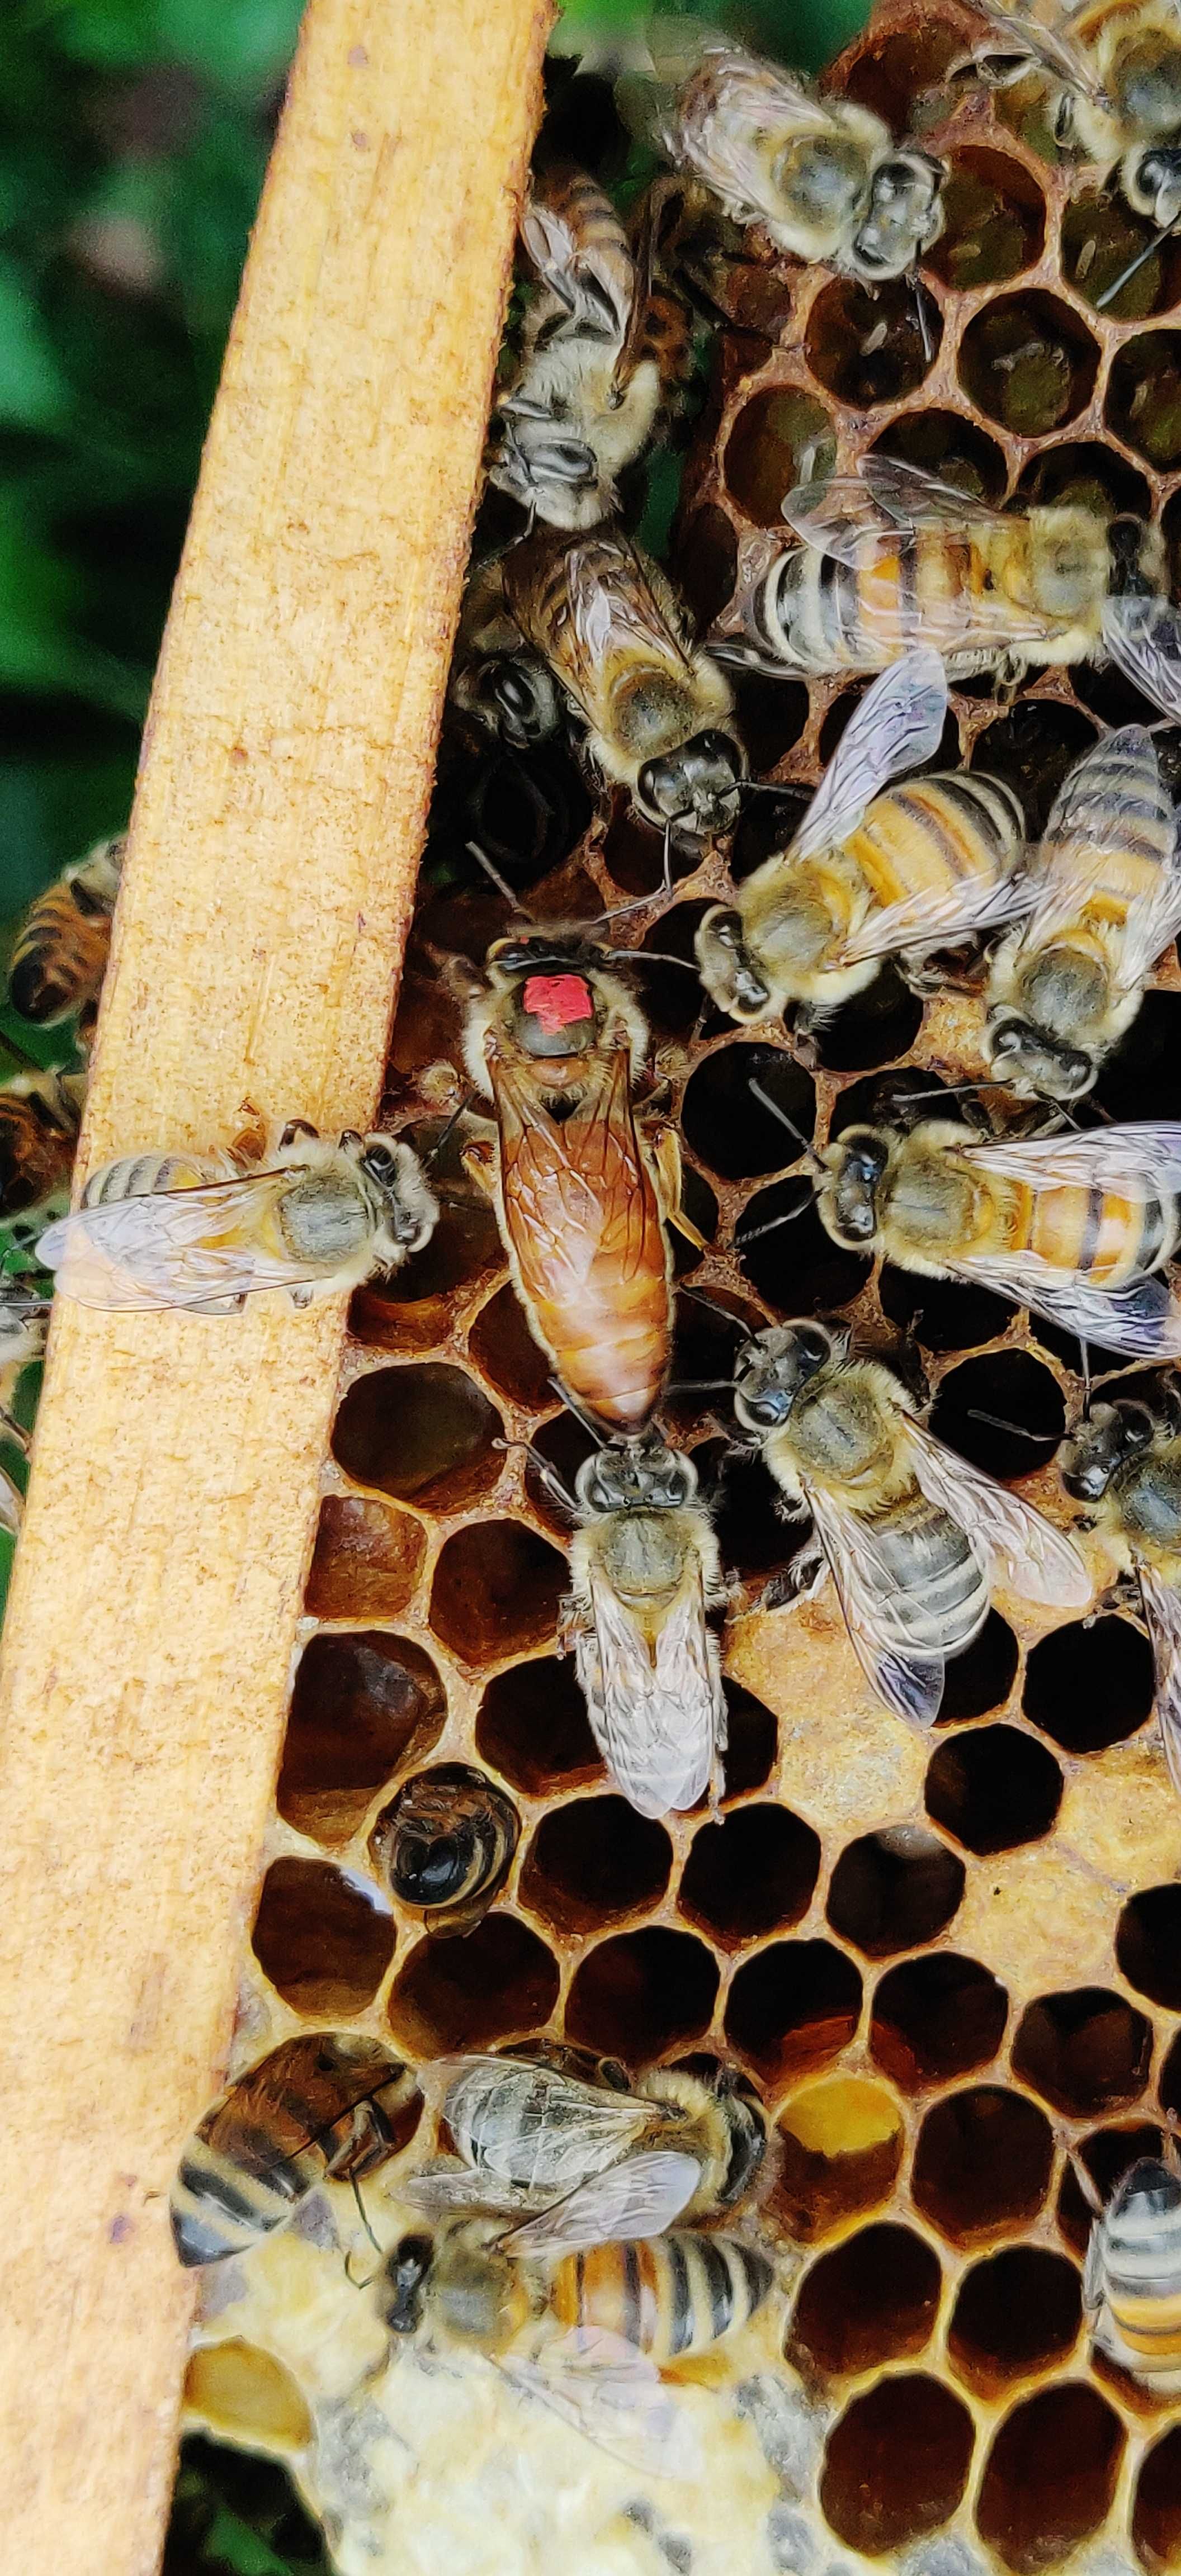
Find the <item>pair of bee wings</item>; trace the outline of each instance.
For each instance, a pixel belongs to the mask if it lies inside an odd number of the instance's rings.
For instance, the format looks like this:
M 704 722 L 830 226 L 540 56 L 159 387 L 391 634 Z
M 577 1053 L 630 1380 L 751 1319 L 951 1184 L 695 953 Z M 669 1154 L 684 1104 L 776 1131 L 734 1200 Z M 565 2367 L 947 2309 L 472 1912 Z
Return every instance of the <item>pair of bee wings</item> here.
M 552 1306 L 584 1296 L 589 1263 L 609 1259 L 625 1284 L 651 1265 L 663 1271 L 666 1259 L 656 1187 L 641 1149 L 630 1098 L 630 1056 L 626 1044 L 603 1050 L 582 1102 L 568 1120 L 556 1121 L 534 1095 L 528 1077 L 491 1051 L 488 1060 L 498 1121 L 501 1193 L 526 1296 L 541 1306 Z
M 566 2196 L 511 2227 L 499 2241 L 503 2251 L 517 2258 L 560 2257 L 608 2243 L 660 2236 L 679 2218 L 700 2184 L 701 2167 L 696 2156 L 660 2149 L 634 2154 L 577 2184 Z M 482 2172 L 457 2172 L 442 2168 L 416 2176 L 409 2187 L 416 2202 L 434 2212 L 468 2210 L 519 2217 L 524 2193 Z
M 115 1311 L 204 1307 L 266 1289 L 291 1288 L 323 1278 L 322 1266 L 302 1264 L 260 1248 L 258 1235 L 269 1223 L 294 1174 L 290 1166 L 188 1189 L 132 1196 L 84 1206 L 50 1226 L 39 1239 L 38 1260 L 57 1273 L 57 1286 L 77 1303 Z
M 717 1645 L 707 1625 L 703 1574 L 699 1559 L 687 1565 L 670 1611 L 663 1618 L 653 1647 L 614 1588 L 592 1568 L 588 1576 L 594 1627 L 575 1638 L 576 1667 L 594 1736 L 619 1788 L 639 1814 L 653 1818 L 690 1809 L 707 1789 L 717 1752 L 725 1743 L 725 1709 Z
M 655 251 L 654 221 L 645 214 L 634 255 L 619 221 L 592 236 L 575 226 L 561 206 L 541 191 L 531 197 L 522 215 L 520 236 L 541 282 L 566 308 L 568 319 L 559 326 L 562 336 L 591 335 L 617 347 L 615 382 L 623 383 L 632 368 L 645 324 Z
M 653 2360 L 623 2338 L 602 2328 L 577 2327 L 544 2343 L 537 2357 L 502 2356 L 495 2365 L 520 2394 L 532 2398 L 631 2470 L 647 2475 L 694 2482 L 704 2474 L 704 2455 L 695 2429 L 676 2391 L 666 2387 Z
M 564 564 L 566 612 L 560 646 L 566 683 L 593 722 L 608 658 L 631 651 L 647 660 L 655 658 L 685 675 L 693 670 L 682 611 L 656 566 L 647 561 L 621 531 L 613 529 L 608 539 L 590 538 L 569 548 Z
M 1155 744 L 1143 726 L 1131 725 L 1105 735 L 1070 771 L 1051 811 L 1029 878 L 1029 908 L 1022 941 L 1035 949 L 1047 946 L 1070 927 L 1102 884 L 1110 858 L 1126 854 L 1154 863 L 1156 880 L 1151 892 L 1130 910 L 1122 942 L 1121 985 L 1134 991 L 1181 928 L 1181 852 L 1172 800 L 1161 779 Z
M 512 2214 L 540 2198 L 547 2204 L 503 2238 L 504 2250 L 518 2256 L 561 2255 L 611 2241 L 660 2235 L 681 2214 L 700 2184 L 699 2158 L 670 2150 L 633 2151 L 638 2138 L 662 2126 L 679 2125 L 673 2107 L 588 2084 L 546 2066 L 475 2055 L 441 2062 L 431 2073 L 448 2078 L 442 2108 L 464 2164 L 429 2168 L 412 2180 L 413 2197 L 432 2209 L 476 2208 Z
M 981 47 L 977 59 L 986 63 L 991 57 L 1041 70 L 1074 94 L 1085 98 L 1100 107 L 1111 107 L 1090 54 L 1073 33 L 1070 13 L 1061 9 L 1050 23 L 1002 6 L 999 0 L 973 0 L 974 8 L 1001 41 L 997 47 Z
M 953 1274 L 1031 1308 L 1084 1340 L 1147 1362 L 1181 1357 L 1181 1312 L 1164 1273 L 1144 1274 L 1111 1291 L 1091 1284 L 1085 1276 L 1061 1271 L 1027 1249 L 1009 1254 L 974 1254 L 947 1266 Z M 965 1145 L 964 1155 L 985 1171 L 1036 1190 L 1069 1187 L 1126 1195 L 1133 1203 L 1181 1194 L 1181 1122 L 1146 1121 L 1076 1133 Z
M 1092 1585 L 1078 1550 L 1028 1503 L 946 1448 L 912 1418 L 905 1418 L 908 1457 L 921 1493 L 964 1529 L 978 1563 L 990 1579 L 997 1569 L 1007 1585 L 1026 1600 L 1082 1607 L 1091 1599 Z M 802 1479 L 803 1492 L 834 1581 L 845 1622 L 862 1668 L 876 1691 L 899 1715 L 924 1727 L 935 1722 L 943 1692 L 946 1654 L 917 1652 L 899 1617 L 897 1567 L 880 1549 L 871 1523 L 836 1503 L 832 1496 Z

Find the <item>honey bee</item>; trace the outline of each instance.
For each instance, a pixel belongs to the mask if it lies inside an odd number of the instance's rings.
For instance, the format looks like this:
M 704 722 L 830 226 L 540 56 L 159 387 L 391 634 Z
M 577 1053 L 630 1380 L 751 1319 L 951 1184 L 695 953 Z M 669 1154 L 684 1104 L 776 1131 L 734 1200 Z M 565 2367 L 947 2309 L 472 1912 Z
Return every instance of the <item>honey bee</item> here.
M 1181 1394 L 1169 1384 L 1150 1403 L 1136 1397 L 1097 1402 L 1063 1447 L 1061 1473 L 1067 1493 L 1091 1507 L 1084 1527 L 1097 1526 L 1117 1563 L 1135 1577 L 1154 1654 L 1157 1710 L 1165 1753 L 1174 1787 L 1181 1795 Z
M 452 1763 L 421 1772 L 409 1779 L 377 1819 L 369 1839 L 370 1856 L 397 1902 L 422 1914 L 425 1929 L 438 1938 L 467 1934 L 480 1921 L 507 1877 L 519 1836 L 519 1819 L 510 1799 L 485 1774 L 469 1765 Z
M 525 649 L 520 631 L 505 602 L 503 557 L 481 565 L 468 577 L 448 690 L 454 704 L 515 751 L 530 751 L 557 735 L 564 722 L 564 704 L 555 679 L 544 658 Z
M 1148 2385 L 1158 2397 L 1181 2394 L 1181 2161 L 1174 2136 L 1169 2135 L 1164 2158 L 1141 2157 L 1129 2168 L 1104 2207 L 1080 2159 L 1074 2160 L 1077 2177 L 1096 2214 L 1087 2249 L 1081 2293 L 1095 2349 Z
M 545 521 L 565 531 L 587 530 L 617 507 L 616 477 L 647 447 L 671 391 L 687 374 L 691 348 L 685 313 L 673 297 L 651 285 L 652 227 L 645 228 L 639 261 L 633 256 L 623 224 L 602 188 L 584 172 L 561 168 L 537 185 L 521 219 L 522 239 L 542 285 L 527 314 L 520 367 L 493 414 L 496 443 L 489 479 Z
M 868 108 L 849 100 L 820 100 L 777 65 L 751 55 L 719 36 L 697 34 L 657 138 L 674 166 L 688 170 L 720 200 L 726 214 L 739 225 L 762 224 L 775 247 L 812 264 L 823 261 L 871 283 L 900 276 L 935 242 L 943 227 L 940 190 L 945 166 L 924 153 L 896 147 L 886 124 Z M 669 31 L 670 47 L 685 46 L 684 22 L 678 20 Z M 657 69 L 677 71 L 673 60 Z
M 205 2114 L 183 2150 L 169 2200 L 172 2229 L 179 2261 L 187 2267 L 210 2264 L 244 2252 L 290 2220 L 319 2185 L 330 2179 L 360 2179 L 409 2142 L 422 2107 L 411 2072 L 378 2041 L 351 2033 L 301 2034 L 281 2043 L 220 2097 Z
M 692 642 L 681 606 L 662 571 L 616 526 L 573 541 L 540 531 L 513 550 L 504 563 L 505 598 L 528 645 L 543 658 L 586 727 L 589 756 L 604 777 L 628 787 L 639 815 L 689 842 L 726 831 L 736 819 L 744 759 L 732 727 L 733 700 L 729 683 L 715 662 Z
M 947 707 L 947 684 L 940 657 L 930 649 L 908 652 L 875 680 L 849 723 L 790 848 L 774 854 L 742 884 L 734 906 L 716 905 L 704 915 L 695 938 L 702 980 L 717 1006 L 744 1023 L 770 1019 L 792 1003 L 802 1006 L 796 1024 L 810 1027 L 872 981 L 886 955 L 901 951 L 914 973 L 927 953 L 1012 916 L 1024 900 L 1015 873 L 1024 851 L 1024 818 L 1016 798 L 999 780 L 957 774 L 929 776 L 879 794 L 888 781 L 930 757 L 938 748 Z
M 79 1208 L 41 1235 L 37 1257 L 59 1273 L 58 1287 L 80 1303 L 113 1310 L 183 1307 L 218 1315 L 237 1311 L 255 1291 L 284 1287 L 297 1307 L 357 1285 L 377 1271 L 393 1271 L 428 1241 L 438 1216 L 437 1204 L 410 1148 L 384 1135 L 346 1132 L 332 1145 L 306 1122 L 297 1120 L 285 1127 L 264 1170 L 242 1171 L 242 1155 L 230 1149 L 207 1156 L 152 1152 L 116 1161 L 88 1181 Z
M 914 1418 L 897 1377 L 879 1361 L 851 1356 L 849 1333 L 802 1321 L 768 1329 L 743 1346 L 735 1367 L 734 1405 L 739 1422 L 754 1435 L 792 1514 L 811 1517 L 815 1542 L 809 1556 L 791 1570 L 797 1598 L 805 1580 L 830 1572 L 853 1647 L 874 1691 L 899 1715 L 926 1727 L 939 1715 L 947 1659 L 963 1651 L 981 1631 L 997 1576 L 1024 1599 L 1083 1607 L 1091 1598 L 1091 1584 L 1079 1551 L 1028 1503 L 942 1445 Z
M 1031 666 L 1066 665 L 1119 653 L 1125 600 L 1112 597 L 1117 583 L 1131 596 L 1152 586 L 1163 563 L 1157 534 L 1129 519 L 1110 522 L 1079 501 L 1002 511 L 896 459 L 874 453 L 864 458 L 859 474 L 798 485 L 786 495 L 782 511 L 801 543 L 787 548 L 769 533 L 746 543 L 725 628 L 741 639 L 712 638 L 733 656 L 767 668 L 816 675 L 881 669 L 910 647 L 925 642 L 939 650 L 952 683 L 985 673 L 1015 681 Z
M 974 67 L 990 87 L 1005 87 L 1039 73 L 1047 86 L 1055 141 L 1075 145 L 1108 176 L 1118 163 L 1121 188 L 1132 210 L 1168 230 L 1181 212 L 1181 23 L 1167 0 L 1097 0 L 1072 11 L 1050 0 L 1042 16 L 1000 5 L 998 0 L 973 0 L 999 41 L 976 51 Z
M 1151 1361 L 1181 1356 L 1181 1311 L 1163 1274 L 1181 1236 L 1181 1124 L 1152 1120 L 1080 1133 L 972 1140 L 952 1119 L 922 1118 L 908 1131 L 888 1126 L 851 1126 L 825 1151 L 818 1195 L 819 1214 L 831 1238 L 845 1248 L 874 1252 L 918 1275 L 976 1283 L 1101 1347 Z
M 1071 770 L 1053 807 L 1029 881 L 1033 908 L 995 953 L 988 984 L 986 1051 L 994 1078 L 1025 1095 L 1072 1102 L 1090 1090 L 1106 1057 L 1134 1023 L 1152 964 L 1181 928 L 1181 869 L 1172 801 L 1162 783 L 1153 739 L 1140 725 L 1106 734 Z
M 47 1301 L 30 1294 L 17 1277 L 0 1274 L 0 1435 L 27 1455 L 31 1436 L 11 1413 L 11 1399 L 23 1368 L 40 1359 L 44 1349 L 50 1309 Z M 24 1506 L 23 1492 L 8 1468 L 0 1462 L 0 1525 L 14 1537 L 19 1534 Z
M 575 929 L 505 937 L 487 951 L 485 992 L 470 1005 L 465 1031 L 465 1060 L 473 1084 L 496 1108 L 498 1145 L 474 1141 L 464 1152 L 465 1168 L 494 1199 L 513 1281 L 534 1334 L 572 1398 L 611 1429 L 627 1435 L 641 1430 L 658 1399 L 667 1372 L 672 1332 L 671 1258 L 663 1218 L 691 1231 L 680 1213 L 680 1147 L 671 1125 L 642 1132 L 632 1104 L 649 1043 L 645 1019 L 600 947 Z
M 126 845 L 125 834 L 97 842 L 82 860 L 71 865 L 33 904 L 18 936 L 9 967 L 9 995 L 14 1008 L 32 1022 L 49 1026 L 77 1013 L 98 997 L 106 970 L 112 922 Z
M 9 1217 L 40 1209 L 68 1187 L 77 1147 L 85 1089 L 84 1078 L 52 1071 L 20 1073 L 0 1089 L 0 1216 Z

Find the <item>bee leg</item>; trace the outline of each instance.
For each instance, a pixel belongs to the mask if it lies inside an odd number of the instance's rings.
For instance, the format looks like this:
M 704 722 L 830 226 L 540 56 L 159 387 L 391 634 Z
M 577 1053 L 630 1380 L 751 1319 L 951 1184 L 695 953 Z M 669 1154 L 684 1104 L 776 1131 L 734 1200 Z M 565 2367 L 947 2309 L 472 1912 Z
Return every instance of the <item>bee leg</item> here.
M 297 1310 L 302 1311 L 309 1307 L 313 1301 L 313 1290 L 311 1286 L 301 1286 L 290 1291 L 291 1304 Z
M 797 1602 L 814 1599 L 821 1588 L 828 1571 L 827 1560 L 817 1540 L 813 1537 L 808 1540 L 786 1568 L 772 1578 L 763 1593 L 762 1606 L 767 1609 L 791 1606 Z
M 278 1142 L 279 1150 L 284 1151 L 303 1139 L 316 1140 L 319 1132 L 313 1124 L 303 1119 L 294 1119 L 287 1122 L 280 1135 Z
M 462 1148 L 460 1159 L 465 1175 L 489 1198 L 494 1198 L 496 1189 L 496 1148 L 491 1142 L 472 1140 Z
M 1123 1571 L 1097 1599 L 1082 1621 L 1083 1627 L 1088 1628 L 1101 1618 L 1113 1615 L 1131 1616 L 1140 1627 L 1144 1626 L 1140 1588 L 1136 1575 Z
M 665 1221 L 698 1251 L 704 1253 L 708 1248 L 707 1240 L 681 1208 L 682 1174 L 680 1143 L 676 1129 L 670 1124 L 660 1124 L 648 1129 L 647 1136 L 656 1170 L 658 1190 Z
M 269 1127 L 256 1107 L 250 1100 L 243 1100 L 238 1114 L 244 1123 L 231 1142 L 228 1152 L 235 1161 L 245 1164 L 261 1161 L 266 1150 Z
M 819 1056 L 816 1031 L 819 1024 L 817 1015 L 805 1004 L 796 1005 L 790 1021 L 791 1050 L 794 1059 L 805 1071 L 814 1072 L 819 1068 Z
M 994 698 L 998 705 L 1009 706 L 1013 703 L 1020 683 L 1025 675 L 1027 665 L 1024 657 L 1014 651 L 1002 655 L 995 666 L 994 683 Z

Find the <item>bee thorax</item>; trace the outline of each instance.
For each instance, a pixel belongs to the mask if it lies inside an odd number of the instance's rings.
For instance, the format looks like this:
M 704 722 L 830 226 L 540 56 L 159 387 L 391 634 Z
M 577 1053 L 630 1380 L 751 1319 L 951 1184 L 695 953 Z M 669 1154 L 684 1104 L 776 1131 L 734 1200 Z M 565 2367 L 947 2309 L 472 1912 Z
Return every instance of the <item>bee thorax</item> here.
M 364 1200 L 351 1176 L 319 1172 L 298 1179 L 284 1194 L 277 1214 L 286 1249 L 293 1260 L 334 1265 L 352 1258 L 363 1246 L 369 1229 Z

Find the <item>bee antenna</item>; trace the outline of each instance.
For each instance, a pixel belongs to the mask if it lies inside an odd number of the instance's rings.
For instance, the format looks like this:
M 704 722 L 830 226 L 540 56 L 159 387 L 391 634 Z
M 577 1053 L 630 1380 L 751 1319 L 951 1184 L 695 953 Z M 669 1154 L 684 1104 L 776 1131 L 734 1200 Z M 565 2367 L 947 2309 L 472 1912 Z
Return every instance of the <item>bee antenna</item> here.
M 917 318 L 925 365 L 929 367 L 934 357 L 935 353 L 925 309 L 920 282 L 916 270 L 912 269 L 907 272 L 907 281 L 911 288 Z
M 435 1143 L 421 1159 L 421 1168 L 425 1173 L 435 1164 L 444 1149 L 459 1121 L 471 1105 L 476 1095 L 470 1088 L 450 1116 Z
M 678 1381 L 668 1386 L 665 1391 L 667 1396 L 677 1396 L 693 1392 L 732 1391 L 733 1379 L 716 1379 L 699 1381 Z
M 824 1170 L 824 1165 L 812 1142 L 782 1107 L 761 1085 L 756 1077 L 750 1076 L 748 1086 L 755 1097 L 796 1139 L 814 1170 Z
M 558 1377 L 551 1375 L 548 1382 L 561 1401 L 593 1439 L 600 1449 L 607 1448 L 610 1444 L 608 1437 L 599 1427 L 593 1419 L 568 1392 Z
M 740 1319 L 706 1293 L 683 1281 L 677 1283 L 677 1296 L 686 1296 L 703 1305 L 713 1314 L 733 1327 L 744 1339 L 749 1338 L 749 1327 Z
M 969 1408 L 967 1418 L 986 1424 L 1028 1441 L 1044 1442 L 1057 1447 L 1059 1435 L 1034 1430 L 978 1408 Z
M 669 953 L 655 952 L 644 949 L 612 949 L 604 952 L 612 960 L 621 960 L 634 964 L 661 963 L 684 968 L 696 975 L 698 970 L 694 961 L 677 957 Z
M 538 919 L 535 910 L 513 890 L 479 843 L 471 838 L 464 846 L 491 881 L 496 889 L 510 904 L 516 913 L 529 920 Z
M 490 1444 L 493 1449 L 507 1454 L 518 1450 L 523 1451 L 532 1464 L 548 1490 L 573 1514 L 577 1514 L 578 1506 L 575 1498 L 555 1467 L 531 1441 L 496 1438 Z
M 758 1227 L 740 1235 L 736 1233 L 734 1239 L 734 1249 L 741 1251 L 764 1236 L 801 1217 L 811 1209 L 813 1202 L 809 1196 L 797 1207 L 786 1212 Z
M 1177 231 L 1181 218 L 1181 213 L 1160 230 L 1125 268 L 1116 279 L 1096 300 L 1096 309 L 1105 310 L 1115 298 L 1163 244 L 1169 238 Z

